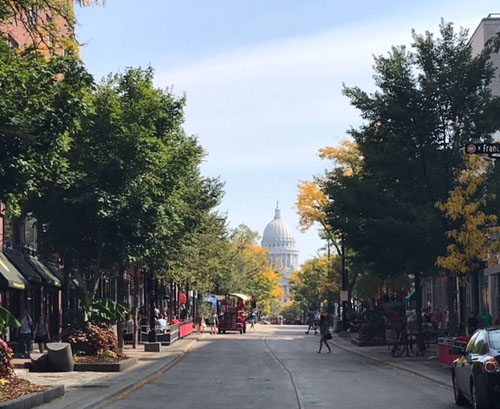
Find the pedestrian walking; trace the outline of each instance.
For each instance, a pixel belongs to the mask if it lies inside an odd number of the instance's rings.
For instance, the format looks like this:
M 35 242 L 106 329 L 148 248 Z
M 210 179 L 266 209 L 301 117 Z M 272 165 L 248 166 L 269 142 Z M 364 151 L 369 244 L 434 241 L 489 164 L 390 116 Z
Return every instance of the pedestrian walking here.
M 487 310 L 486 308 L 483 308 L 481 312 L 477 315 L 477 319 L 479 328 L 484 329 L 482 328 L 487 328 L 493 325 L 493 320 L 491 315 Z
M 256 330 L 255 324 L 256 322 L 256 317 L 257 319 L 255 312 L 256 311 L 252 311 L 250 315 L 251 329 L 253 328 L 255 332 Z
M 20 318 L 21 327 L 19 328 L 20 340 L 21 354 L 22 352 L 23 357 L 27 357 L 31 351 L 32 331 L 33 326 L 33 322 L 27 310 L 24 310 Z
M 211 335 L 216 335 L 217 331 L 218 321 L 218 317 L 216 312 L 214 311 L 213 310 L 208 319 L 208 320 L 210 327 L 210 331 Z
M 474 310 L 469 318 L 468 317 L 467 324 L 468 334 L 471 336 L 478 328 L 479 322 L 478 324 L 478 319 L 476 314 Z
M 197 329 L 197 333 L 200 334 L 203 332 L 204 316 L 202 312 L 200 311 L 198 311 L 195 322 L 196 324 Z
M 434 312 L 434 321 L 437 329 L 440 330 L 443 328 L 443 323 L 444 319 L 443 314 L 440 310 L 438 306 Z
M 310 330 L 313 329 L 315 330 L 315 335 L 317 331 L 316 330 L 315 321 L 316 317 L 315 316 L 315 312 L 311 309 L 310 311 L 309 309 L 307 321 L 308 328 L 306 332 L 306 334 L 309 334 Z
M 329 353 L 331 352 L 331 349 L 327 341 L 327 340 L 332 339 L 332 336 L 329 330 L 329 324 L 328 317 L 326 313 L 322 313 L 320 316 L 319 320 L 320 336 L 320 343 L 318 353 L 321 353 L 322 348 L 323 344 L 324 343 L 327 348 Z
M 38 345 L 40 354 L 45 352 L 46 345 L 50 338 L 49 329 L 45 317 L 41 316 L 38 321 L 35 327 L 34 333 L 34 337 L 35 341 Z

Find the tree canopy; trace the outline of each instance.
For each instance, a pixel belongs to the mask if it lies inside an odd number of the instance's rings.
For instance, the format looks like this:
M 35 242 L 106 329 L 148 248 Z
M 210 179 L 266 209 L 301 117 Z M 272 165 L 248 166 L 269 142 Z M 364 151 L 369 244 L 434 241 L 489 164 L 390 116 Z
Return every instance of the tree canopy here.
M 2 149 L 0 155 L 0 201 L 10 201 L 13 210 L 17 201 L 32 193 L 36 193 L 43 181 L 62 178 L 67 166 L 66 154 L 76 133 L 81 130 L 81 122 L 88 109 L 88 98 L 93 86 L 93 80 L 80 61 L 72 58 L 57 57 L 47 60 L 35 51 L 31 50 L 20 53 L 12 49 L 0 37 L 0 137 L 2 141 Z

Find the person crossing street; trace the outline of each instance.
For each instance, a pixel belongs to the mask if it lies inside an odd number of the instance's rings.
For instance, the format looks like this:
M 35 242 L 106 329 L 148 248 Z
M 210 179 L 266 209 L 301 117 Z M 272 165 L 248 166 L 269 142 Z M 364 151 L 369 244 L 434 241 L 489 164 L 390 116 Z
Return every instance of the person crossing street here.
M 252 329 L 253 328 L 255 332 L 256 330 L 255 324 L 256 322 L 256 317 L 257 319 L 255 312 L 256 311 L 252 311 L 250 315 L 250 320 L 251 324 L 250 328 Z
M 322 348 L 323 344 L 324 343 L 327 348 L 329 353 L 331 352 L 331 349 L 327 341 L 328 339 L 332 339 L 332 335 L 329 331 L 329 326 L 328 317 L 327 315 L 324 311 L 320 316 L 319 322 L 320 334 L 320 343 L 318 353 L 321 353 Z

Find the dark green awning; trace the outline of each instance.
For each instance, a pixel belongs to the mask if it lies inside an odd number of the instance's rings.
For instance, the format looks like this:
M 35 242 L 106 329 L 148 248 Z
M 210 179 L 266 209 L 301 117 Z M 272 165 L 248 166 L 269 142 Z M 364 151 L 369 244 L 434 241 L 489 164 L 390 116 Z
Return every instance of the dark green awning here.
M 39 286 L 43 283 L 41 277 L 28 261 L 23 254 L 17 253 L 10 250 L 5 250 L 5 254 L 10 261 L 25 278 L 29 283 L 35 286 Z
M 51 262 L 48 262 L 44 263 L 53 274 L 60 280 L 61 284 L 65 283 L 64 282 L 64 274 L 55 263 Z M 77 289 L 78 285 L 78 284 L 74 279 L 70 279 L 69 282 L 69 289 L 72 291 Z
M 406 296 L 406 300 L 408 301 L 412 301 L 414 299 L 416 292 L 415 288 L 414 290 L 413 290 Z
M 28 284 L 22 275 L 8 259 L 3 252 L 0 251 L 0 288 L 2 289 L 13 288 L 11 289 L 25 290 Z
M 59 279 L 43 264 L 40 261 L 30 257 L 27 257 L 28 260 L 42 278 L 43 282 L 45 286 L 61 287 L 61 283 Z

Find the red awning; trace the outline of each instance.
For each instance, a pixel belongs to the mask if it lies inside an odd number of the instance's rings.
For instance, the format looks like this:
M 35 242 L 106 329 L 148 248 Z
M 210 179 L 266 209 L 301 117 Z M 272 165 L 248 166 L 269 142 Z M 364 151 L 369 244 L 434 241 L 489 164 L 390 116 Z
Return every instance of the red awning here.
M 187 298 L 185 294 L 181 292 L 179 292 L 179 302 L 182 304 L 186 304 L 187 302 Z

